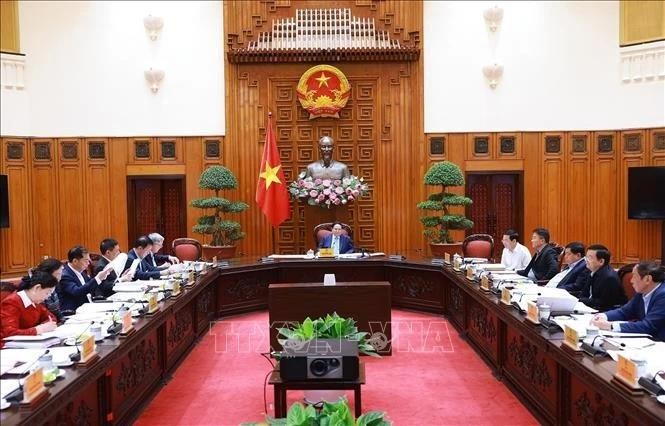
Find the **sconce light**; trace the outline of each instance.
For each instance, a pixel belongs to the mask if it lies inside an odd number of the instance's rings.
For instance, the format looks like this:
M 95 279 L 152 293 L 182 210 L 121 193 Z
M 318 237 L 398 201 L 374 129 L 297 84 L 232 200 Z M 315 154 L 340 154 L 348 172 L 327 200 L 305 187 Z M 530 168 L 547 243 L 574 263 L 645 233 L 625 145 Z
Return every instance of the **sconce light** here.
M 491 89 L 495 89 L 498 84 L 498 80 L 502 77 L 503 71 L 503 66 L 496 64 L 488 65 L 484 66 L 482 70 L 484 75 L 488 79 L 489 85 Z
M 164 77 L 165 74 L 163 70 L 156 69 L 150 68 L 149 70 L 145 70 L 144 73 L 145 78 L 150 84 L 151 89 L 155 94 L 159 89 L 159 85 Z
M 495 32 L 503 18 L 503 9 L 495 5 L 494 7 L 486 9 L 483 14 L 484 17 L 490 31 Z
M 148 30 L 149 34 L 151 40 L 156 40 L 163 26 L 163 18 L 150 15 L 144 17 L 144 27 Z

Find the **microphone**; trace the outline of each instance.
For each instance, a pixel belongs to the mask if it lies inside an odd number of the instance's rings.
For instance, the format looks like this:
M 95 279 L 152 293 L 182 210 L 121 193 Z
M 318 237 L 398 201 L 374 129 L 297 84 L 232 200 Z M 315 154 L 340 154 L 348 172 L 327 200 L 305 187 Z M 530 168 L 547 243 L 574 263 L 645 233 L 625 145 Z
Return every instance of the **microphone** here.
M 95 321 L 91 321 L 91 323 L 76 337 L 74 341 L 74 345 L 77 351 L 77 353 L 69 355 L 70 360 L 74 362 L 79 362 L 81 359 L 81 354 L 80 350 L 78 346 L 78 340 L 82 335 L 88 331 L 91 326 L 95 323 Z
M 7 402 L 12 403 L 20 403 L 24 400 L 23 384 L 21 380 L 18 380 L 19 387 L 5 396 L 4 398 Z M 51 351 L 47 348 L 42 354 L 38 356 L 36 360 L 32 362 L 29 366 L 25 371 L 29 373 L 33 366 L 39 361 L 41 357 L 49 353 Z
M 665 372 L 665 370 L 660 370 L 651 377 L 651 373 L 647 373 L 646 375 L 639 378 L 637 383 L 650 393 L 656 396 L 665 395 L 665 390 L 657 381 L 657 376 Z
M 584 352 L 593 357 L 598 356 L 606 356 L 608 355 L 606 350 L 600 346 L 605 339 L 605 337 L 599 334 L 594 337 L 591 341 L 591 344 L 584 340 L 582 343 L 581 348 Z M 598 338 L 601 338 L 601 342 L 598 347 L 594 344 Z

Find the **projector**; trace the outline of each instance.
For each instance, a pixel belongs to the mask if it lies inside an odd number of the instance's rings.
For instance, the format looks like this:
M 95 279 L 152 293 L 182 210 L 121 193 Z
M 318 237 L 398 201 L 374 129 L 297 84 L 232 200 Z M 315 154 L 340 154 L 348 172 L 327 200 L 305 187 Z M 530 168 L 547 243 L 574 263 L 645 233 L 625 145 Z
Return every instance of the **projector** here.
M 283 381 L 326 380 L 354 380 L 358 378 L 359 374 L 358 342 L 340 339 L 320 339 L 304 341 L 290 339 L 285 341 L 280 360 L 280 374 Z

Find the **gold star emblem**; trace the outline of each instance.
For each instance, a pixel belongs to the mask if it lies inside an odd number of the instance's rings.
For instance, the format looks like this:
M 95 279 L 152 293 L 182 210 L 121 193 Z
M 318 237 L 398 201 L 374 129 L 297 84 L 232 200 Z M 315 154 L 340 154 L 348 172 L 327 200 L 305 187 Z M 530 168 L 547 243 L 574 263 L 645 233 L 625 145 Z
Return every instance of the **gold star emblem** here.
M 264 172 L 260 173 L 260 178 L 263 178 L 265 181 L 266 189 L 268 189 L 273 182 L 281 184 L 281 182 L 277 176 L 278 171 L 281 167 L 281 164 L 276 166 L 277 167 L 272 168 L 269 163 L 266 162 L 265 168 Z
M 314 79 L 319 82 L 319 89 L 323 85 L 325 84 L 327 88 L 328 87 L 328 80 L 332 77 L 326 77 L 324 73 L 322 72 L 320 77 Z

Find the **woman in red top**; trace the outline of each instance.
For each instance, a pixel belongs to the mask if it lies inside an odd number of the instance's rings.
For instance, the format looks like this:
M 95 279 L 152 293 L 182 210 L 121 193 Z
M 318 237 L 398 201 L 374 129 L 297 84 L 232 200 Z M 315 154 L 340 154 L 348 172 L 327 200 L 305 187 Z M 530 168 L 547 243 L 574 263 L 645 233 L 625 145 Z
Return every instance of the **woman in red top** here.
M 55 317 L 48 310 L 43 303 L 55 289 L 57 281 L 52 275 L 41 271 L 35 271 L 23 290 L 14 293 L 2 300 L 0 307 L 0 338 L 16 335 L 36 335 L 51 331 L 56 328 Z

